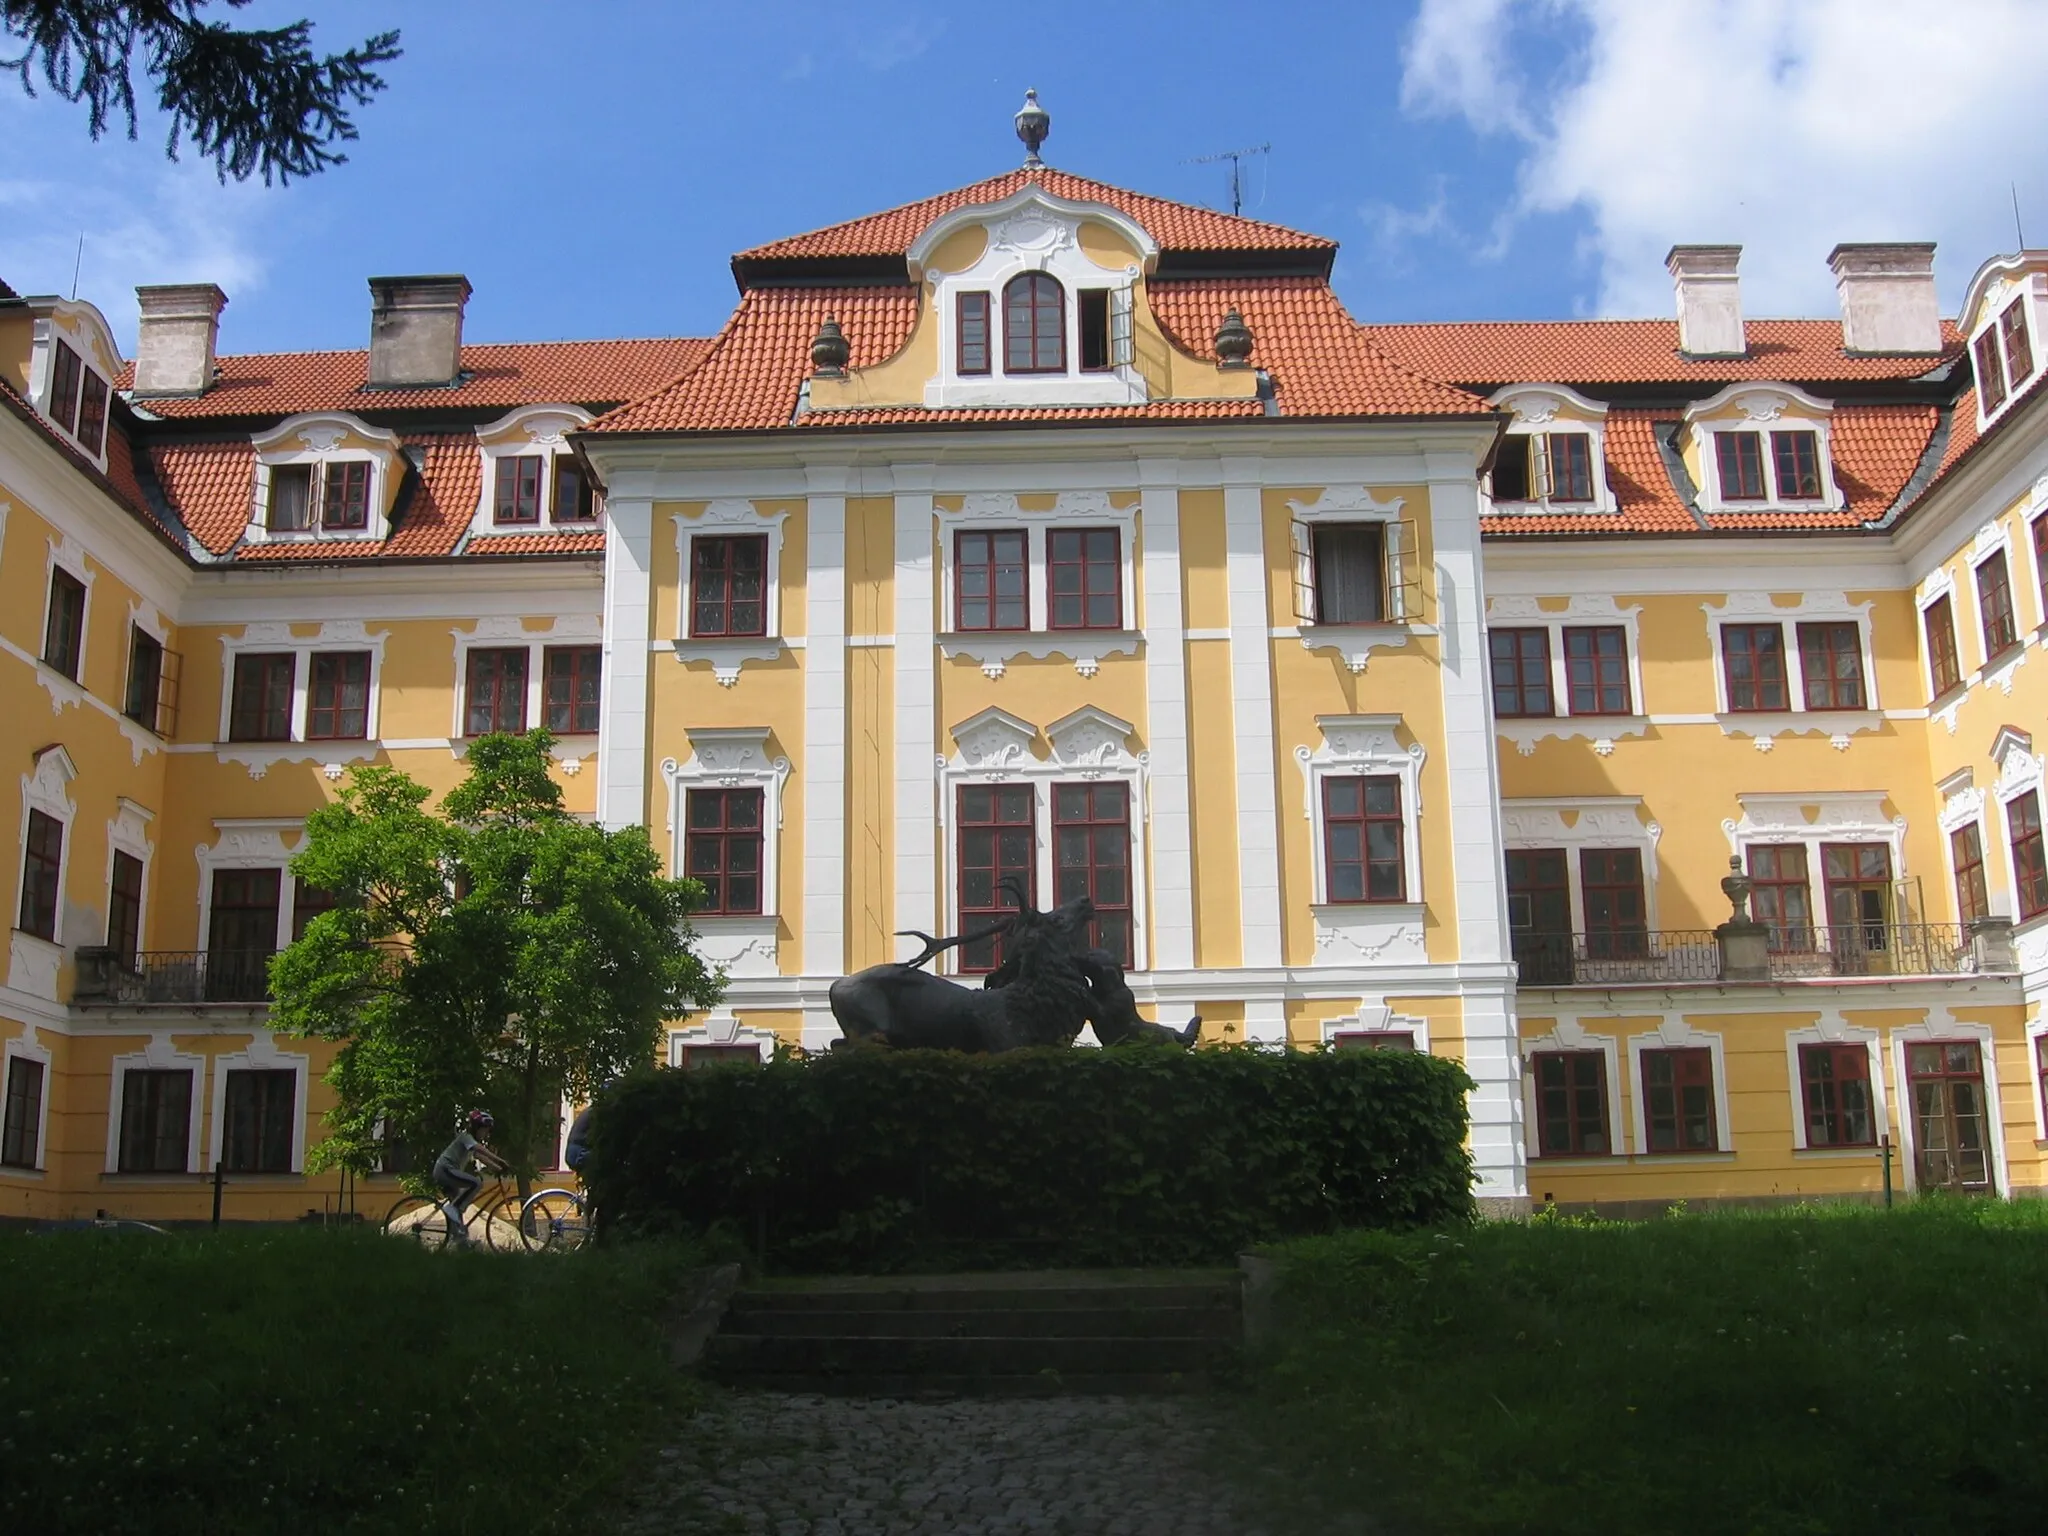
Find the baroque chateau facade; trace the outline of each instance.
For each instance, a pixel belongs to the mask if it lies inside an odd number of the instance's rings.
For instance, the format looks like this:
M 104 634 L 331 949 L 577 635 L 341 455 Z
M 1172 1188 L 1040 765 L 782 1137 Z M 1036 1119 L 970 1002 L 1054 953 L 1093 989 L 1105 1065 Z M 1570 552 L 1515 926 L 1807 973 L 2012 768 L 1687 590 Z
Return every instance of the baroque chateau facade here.
M 731 978 L 722 1007 L 670 1025 L 671 1066 L 832 1041 L 831 980 L 904 953 L 898 931 L 959 932 L 998 910 L 998 882 L 1021 875 L 1044 904 L 1087 892 L 1146 1012 L 1216 1042 L 1430 1050 L 1466 1064 L 1479 1192 L 1491 1209 L 1845 1196 L 1945 1187 L 2016 1196 L 2048 1184 L 2048 880 L 2042 836 L 2048 582 L 2048 250 L 1987 260 L 1952 322 L 1937 312 L 1930 245 L 1839 246 L 1839 319 L 1746 318 L 1735 247 L 1674 248 L 1675 317 L 1620 321 L 1377 325 L 1350 316 L 1331 290 L 1332 241 L 1119 189 L 1042 165 L 736 255 L 737 309 L 715 338 L 468 345 L 462 277 L 374 278 L 367 350 L 246 356 L 219 350 L 224 294 L 209 285 L 145 288 L 133 359 L 90 303 L 0 292 L 0 695 L 12 733 L 0 881 L 13 914 L 0 1001 L 0 1218 L 203 1217 L 219 1168 L 229 1216 L 281 1219 L 379 1197 L 306 1172 L 330 1049 L 269 1031 L 263 967 L 326 903 L 287 870 L 307 817 L 362 763 L 387 762 L 444 791 L 478 732 L 547 726 L 568 804 L 608 825 L 646 824 L 673 867 L 706 883 L 698 942 Z M 948 962 L 970 975 L 998 958 L 986 944 Z

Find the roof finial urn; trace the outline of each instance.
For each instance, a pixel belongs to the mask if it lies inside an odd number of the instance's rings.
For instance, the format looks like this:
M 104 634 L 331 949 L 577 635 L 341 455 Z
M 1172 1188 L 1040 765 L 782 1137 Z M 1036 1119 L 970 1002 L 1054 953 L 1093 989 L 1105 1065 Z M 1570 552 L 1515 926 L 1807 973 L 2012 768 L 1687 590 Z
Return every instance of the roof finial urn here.
M 1039 105 L 1035 89 L 1027 89 L 1024 106 L 1015 115 L 1016 134 L 1027 148 L 1026 168 L 1034 168 L 1043 166 L 1038 150 L 1049 134 L 1050 115 Z
M 850 346 L 835 317 L 828 316 L 822 321 L 809 350 L 816 376 L 834 378 L 843 377 L 850 357 Z
M 1241 369 L 1249 366 L 1248 360 L 1254 345 L 1254 339 L 1239 310 L 1233 306 L 1228 311 L 1216 331 L 1213 340 L 1214 349 L 1222 367 L 1228 369 Z

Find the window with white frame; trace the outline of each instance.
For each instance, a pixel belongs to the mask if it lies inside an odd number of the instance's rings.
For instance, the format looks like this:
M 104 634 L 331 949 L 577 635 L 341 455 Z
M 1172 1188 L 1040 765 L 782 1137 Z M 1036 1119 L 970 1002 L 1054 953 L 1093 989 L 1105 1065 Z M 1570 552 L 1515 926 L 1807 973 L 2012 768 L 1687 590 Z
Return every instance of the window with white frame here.
M 1972 340 L 1972 352 L 1980 414 L 1986 420 L 1998 413 L 2011 397 L 2020 393 L 2032 377 L 2035 365 L 2027 313 L 2028 298 L 2023 294 L 2001 307 Z
M 1628 1151 L 1619 1042 L 1615 1036 L 1589 1033 L 1576 1019 L 1557 1019 L 1550 1033 L 1523 1040 L 1522 1086 L 1526 1124 L 1530 1127 L 1529 1152 L 1532 1160 L 1614 1156 Z
M 1551 735 L 1592 735 L 1596 740 L 1640 733 L 1644 710 L 1638 641 L 1639 605 L 1623 607 L 1611 598 L 1574 596 L 1559 608 L 1535 597 L 1507 596 L 1488 600 L 1487 633 L 1491 698 L 1497 731 L 1517 743 L 1518 751 L 1531 752 L 1537 739 Z M 1584 724 L 1551 726 L 1540 722 L 1575 720 Z
M 34 1028 L 0 1046 L 0 1136 L 0 1171 L 35 1172 L 44 1168 L 48 1106 L 52 1064 L 50 1052 L 37 1042 Z
M 540 405 L 522 408 L 477 431 L 484 469 L 477 507 L 472 520 L 473 536 L 593 528 L 602 514 L 602 500 L 582 461 L 570 449 L 567 436 L 591 420 L 589 413 L 575 406 Z
M 1425 898 L 1422 882 L 1420 773 L 1426 754 L 1420 742 L 1401 740 L 1406 728 L 1398 715 L 1317 716 L 1320 744 L 1296 746 L 1294 756 L 1303 777 L 1303 814 L 1310 824 L 1311 902 L 1318 933 L 1319 960 L 1414 958 L 1421 954 L 1420 908 Z
M 45 747 L 37 754 L 33 772 L 21 775 L 21 877 L 14 926 L 16 933 L 57 945 L 65 942 L 65 899 L 71 826 L 77 810 L 68 790 L 77 772 L 64 746 Z
M 360 620 L 328 620 L 311 636 L 295 634 L 291 624 L 264 620 L 245 625 L 240 635 L 223 635 L 223 682 L 216 742 L 236 745 L 232 756 L 263 767 L 277 755 L 312 760 L 326 754 L 366 757 L 379 733 L 378 681 L 387 632 L 371 633 Z
M 1557 385 L 1514 385 L 1495 394 L 1489 403 L 1510 414 L 1511 421 L 1498 447 L 1486 487 L 1494 511 L 1505 513 L 1528 512 L 1594 513 L 1615 511 L 1616 506 L 1605 472 L 1605 405 Z
M 1691 407 L 1685 416 L 1699 450 L 1700 498 L 1703 510 L 1730 514 L 1774 508 L 1839 510 L 1846 504 L 1831 472 L 1830 405 L 1792 386 L 1739 384 Z
M 204 1056 L 178 1051 L 165 1035 L 153 1037 L 143 1051 L 116 1055 L 111 1063 L 105 1168 L 108 1173 L 154 1175 L 191 1173 L 198 1164 L 201 1121 L 199 1093 L 207 1069 Z
M 310 1061 L 306 1055 L 278 1050 L 274 1037 L 259 1033 L 244 1050 L 215 1058 L 211 1078 L 208 1156 L 205 1167 L 223 1166 L 229 1174 L 296 1174 L 304 1169 L 306 1085 Z
M 691 751 L 685 760 L 665 759 L 660 766 L 669 791 L 670 867 L 675 873 L 698 879 L 705 887 L 709 905 L 692 917 L 706 961 L 737 977 L 776 975 L 781 895 L 779 875 L 784 816 L 783 793 L 791 772 L 791 761 L 771 748 L 771 728 L 763 726 L 725 727 L 685 727 Z
M 1305 627 L 1369 626 L 1415 622 L 1421 618 L 1420 588 L 1414 572 L 1419 552 L 1415 524 L 1399 516 L 1405 502 L 1397 497 L 1382 503 L 1368 487 L 1338 487 L 1325 490 L 1313 503 L 1289 502 L 1295 619 Z
M 1629 964 L 1649 957 L 1649 934 L 1656 930 L 1659 824 L 1645 817 L 1641 800 L 1634 796 L 1580 797 L 1565 799 L 1511 799 L 1502 801 L 1502 828 L 1512 951 L 1525 985 L 1559 985 L 1601 977 L 1600 965 L 1615 961 L 1609 979 L 1629 979 Z
M 1878 1030 L 1849 1026 L 1838 1010 L 1825 1011 L 1814 1026 L 1786 1032 L 1788 1078 L 1794 1096 L 1793 1145 L 1798 1151 L 1846 1151 L 1855 1153 L 1876 1147 L 1887 1126 L 1883 1057 Z
M 397 435 L 340 413 L 313 413 L 294 417 L 255 439 L 256 457 L 253 515 L 244 536 L 251 543 L 308 540 L 381 540 L 389 535 L 389 509 L 403 464 Z
M 1657 1031 L 1628 1038 L 1639 1131 L 1638 1152 L 1659 1156 L 1698 1156 L 1733 1152 L 1722 1036 L 1693 1029 L 1682 1019 L 1667 1018 Z
M 1871 685 L 1874 670 L 1871 646 L 1870 603 L 1852 604 L 1843 592 L 1805 594 L 1791 607 L 1779 607 L 1767 593 L 1737 593 L 1718 604 L 1704 604 L 1715 640 L 1718 702 L 1722 715 L 1833 713 L 1865 713 L 1875 708 Z
M 481 619 L 467 630 L 454 630 L 456 681 L 453 737 L 466 739 L 494 732 L 519 733 L 542 726 L 559 738 L 595 733 L 601 712 L 602 665 L 601 620 L 597 615 L 558 616 L 547 631 L 530 630 L 519 618 L 496 616 Z
M 84 353 L 89 349 L 65 339 L 53 327 L 47 341 L 41 369 L 43 381 L 38 402 L 46 418 L 57 426 L 92 459 L 104 462 L 112 388 L 109 381 Z
M 1092 491 L 1059 493 L 1050 509 L 1025 509 L 1011 493 L 976 493 L 935 508 L 940 524 L 941 645 L 947 655 L 966 654 L 980 662 L 991 677 L 1000 677 L 1006 662 L 1019 656 L 1067 655 L 1085 675 L 1092 675 L 1104 656 L 1136 650 L 1136 502 Z

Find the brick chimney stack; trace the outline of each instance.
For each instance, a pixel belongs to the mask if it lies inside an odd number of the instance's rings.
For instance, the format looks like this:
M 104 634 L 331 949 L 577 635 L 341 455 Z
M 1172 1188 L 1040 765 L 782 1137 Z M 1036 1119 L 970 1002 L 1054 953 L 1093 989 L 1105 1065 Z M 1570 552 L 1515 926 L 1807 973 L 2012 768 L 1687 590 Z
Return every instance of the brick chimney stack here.
M 1941 351 L 1942 339 L 1933 267 L 1934 242 L 1911 243 L 1839 243 L 1827 258 L 1837 282 L 1842 314 L 1844 350 L 1852 354 L 1932 354 Z
M 1737 273 L 1740 245 L 1677 245 L 1667 255 L 1666 264 L 1674 279 L 1681 352 L 1691 358 L 1735 358 L 1747 355 Z
M 473 288 L 464 276 L 456 274 L 371 278 L 372 316 L 367 382 L 371 388 L 446 387 L 459 382 L 464 308 Z
M 213 383 L 219 316 L 228 299 L 219 287 L 210 283 L 145 286 L 136 289 L 140 313 L 133 391 L 137 397 L 201 395 Z

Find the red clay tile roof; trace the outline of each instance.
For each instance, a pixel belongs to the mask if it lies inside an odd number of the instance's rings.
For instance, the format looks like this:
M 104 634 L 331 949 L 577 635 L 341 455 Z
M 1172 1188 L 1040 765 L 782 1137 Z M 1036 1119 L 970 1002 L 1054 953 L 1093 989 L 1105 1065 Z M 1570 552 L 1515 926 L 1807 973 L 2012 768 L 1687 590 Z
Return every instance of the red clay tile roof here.
M 1275 225 L 1136 193 L 1051 168 L 1019 169 L 935 197 L 755 247 L 738 255 L 742 262 L 803 258 L 902 255 L 933 222 L 956 209 L 975 204 L 999 202 L 1032 183 L 1058 199 L 1106 204 L 1136 221 L 1164 251 L 1335 251 L 1335 242 Z
M 480 536 L 470 540 L 463 552 L 468 555 L 488 557 L 515 557 L 570 554 L 602 554 L 605 536 L 601 528 L 575 531 L 559 530 L 537 533 Z
M 1720 513 L 1708 520 L 1715 529 L 1809 529 L 1859 526 L 1879 520 L 1892 507 L 1926 453 L 1940 416 L 1938 407 L 1931 405 L 1843 405 L 1834 411 L 1830 434 L 1835 478 L 1849 506 L 1841 512 Z
M 184 539 L 178 528 L 163 521 L 143 491 L 135 471 L 134 452 L 119 409 L 109 413 L 106 444 L 107 470 L 104 474 L 73 443 L 53 428 L 4 375 L 0 375 L 0 403 L 64 456 L 88 480 L 182 555 L 187 552 Z
M 1368 334 L 1384 349 L 1424 376 L 1455 383 L 1492 385 L 1531 381 L 1567 384 L 1673 383 L 1703 384 L 1760 378 L 1795 383 L 1918 378 L 1945 365 L 1961 353 L 1963 342 L 1950 324 L 1943 322 L 1945 352 L 1939 356 L 1853 357 L 1842 350 L 1840 322 L 1831 320 L 1752 320 L 1746 323 L 1751 355 L 1743 359 L 1689 360 L 1679 352 L 1676 320 L 1596 320 L 1584 321 L 1429 323 L 1367 326 Z
M 277 417 L 317 410 L 363 411 L 516 406 L 541 403 L 614 404 L 640 398 L 699 364 L 712 344 L 702 337 L 660 339 L 466 345 L 462 353 L 466 377 L 459 387 L 366 391 L 366 351 L 226 355 L 217 359 L 218 382 L 202 396 L 144 399 L 138 407 L 156 416 L 180 421 L 230 416 Z M 117 383 L 125 390 L 132 381 L 132 364 Z

